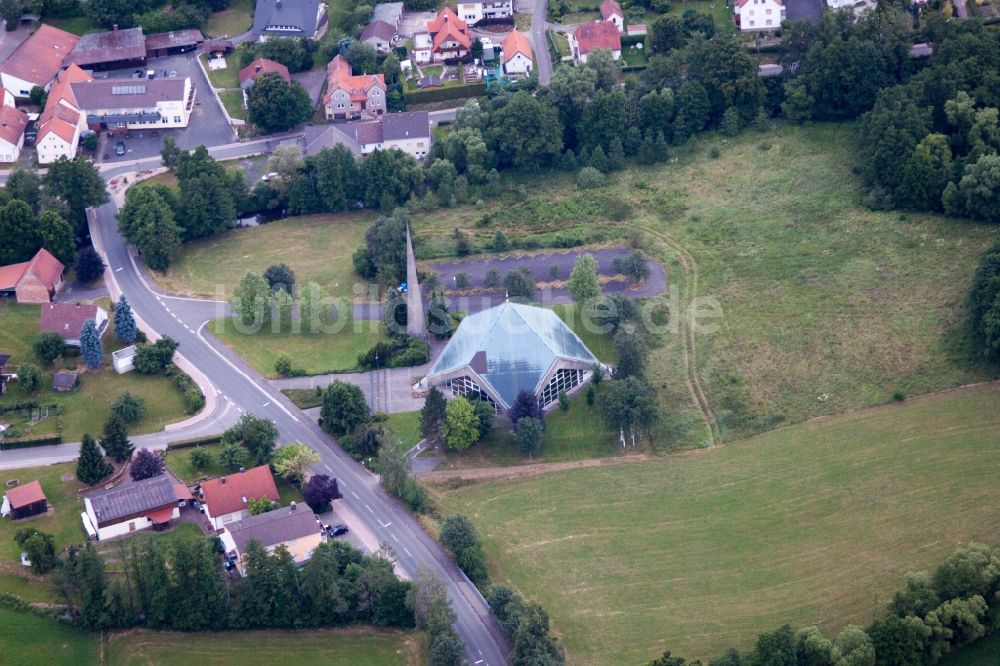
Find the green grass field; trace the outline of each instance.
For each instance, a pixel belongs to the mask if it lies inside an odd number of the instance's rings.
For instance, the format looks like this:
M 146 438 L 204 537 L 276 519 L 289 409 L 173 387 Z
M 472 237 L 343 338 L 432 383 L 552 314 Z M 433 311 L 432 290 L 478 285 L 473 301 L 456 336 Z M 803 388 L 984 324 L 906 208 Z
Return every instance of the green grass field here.
M 67 666 L 98 663 L 98 639 L 63 623 L 27 613 L 22 613 L 0 608 L 0 653 L 5 666 L 37 666 L 41 664 Z
M 359 320 L 351 323 L 350 327 L 336 334 L 276 332 L 266 329 L 250 335 L 238 331 L 232 319 L 219 319 L 210 323 L 209 327 L 212 333 L 265 376 L 275 377 L 275 362 L 282 353 L 291 357 L 293 367 L 311 375 L 324 373 L 350 371 L 356 367 L 358 356 L 369 349 L 382 336 L 380 323 Z
M 879 615 L 908 570 L 932 569 L 960 544 L 973 540 L 996 544 L 1000 539 L 1000 509 L 995 501 L 995 481 L 1000 471 L 1000 390 L 991 387 L 959 391 L 797 425 L 709 451 L 673 455 L 640 465 L 588 468 L 511 481 L 480 482 L 436 495 L 444 516 L 457 511 L 470 515 L 483 535 L 494 579 L 511 583 L 544 605 L 574 664 L 641 664 L 668 649 L 687 657 L 715 658 L 728 646 L 750 647 L 758 632 L 789 623 L 799 626 L 817 624 L 830 636 L 849 622 L 865 624 Z
M 70 544 L 81 543 L 86 539 L 80 517 L 83 507 L 82 501 L 77 498 L 76 491 L 83 485 L 75 479 L 75 463 L 0 471 L 0 487 L 5 487 L 8 481 L 15 479 L 24 484 L 34 480 L 39 480 L 51 510 L 46 514 L 15 522 L 8 519 L 0 520 L 0 591 L 17 595 L 28 601 L 55 601 L 55 594 L 46 583 L 30 575 L 29 570 L 20 565 L 20 549 L 12 538 L 21 527 L 33 527 L 54 536 L 56 549 L 60 550 Z M 63 476 L 68 476 L 69 480 L 64 481 Z
M 196 447 L 167 450 L 166 464 L 180 479 L 189 484 L 194 483 L 202 479 L 225 475 L 227 471 L 219 461 L 219 452 L 222 446 L 217 445 L 204 445 Z M 192 464 L 190 459 L 191 453 L 199 448 L 210 453 L 213 457 L 213 464 L 203 469 L 198 469 Z
M 209 80 L 213 87 L 217 89 L 235 89 L 239 88 L 239 62 L 234 52 L 225 57 L 227 64 L 226 69 L 211 70 L 208 66 L 208 56 L 205 54 L 198 55 L 208 75 Z
M 43 403 L 58 403 L 63 411 L 63 441 L 78 441 L 84 432 L 99 436 L 109 415 L 112 402 L 121 394 L 127 391 L 144 398 L 146 405 L 146 417 L 130 429 L 131 434 L 160 431 L 164 425 L 186 418 L 181 394 L 169 378 L 158 376 L 141 375 L 135 372 L 118 375 L 111 366 L 111 352 L 123 346 L 114 339 L 112 326 L 104 339 L 105 365 L 97 370 L 88 370 L 80 375 L 80 385 L 77 390 L 67 393 L 54 393 L 51 389 L 52 373 L 60 367 L 58 361 L 50 368 L 44 369 L 42 387 L 35 395 L 26 395 L 17 383 L 12 384 L 6 394 L 0 397 L 0 407 L 31 399 Z M 20 305 L 0 302 L 0 344 L 4 353 L 12 354 L 10 364 L 14 366 L 23 362 L 38 363 L 31 349 L 31 341 L 38 332 L 40 309 L 38 305 Z M 38 435 L 56 432 L 56 419 L 53 417 L 34 426 L 21 422 L 19 412 L 5 417 L 23 432 L 32 426 L 32 434 Z M 71 367 L 77 366 L 78 357 L 63 361 Z
M 367 227 L 374 218 L 371 212 L 337 215 L 321 215 L 277 221 L 253 228 L 235 230 L 204 240 L 184 244 L 181 254 L 165 276 L 154 276 L 163 288 L 169 291 L 218 299 L 217 288 L 221 286 L 223 298 L 228 298 L 241 277 L 248 271 L 263 272 L 271 263 L 286 262 L 294 269 L 299 285 L 315 280 L 333 296 L 353 296 L 352 289 L 358 278 L 354 275 L 351 255 L 362 241 Z
M 231 118 L 245 120 L 248 118 L 248 111 L 243 105 L 243 95 L 241 90 L 220 92 L 219 96 Z
M 388 415 L 387 425 L 400 439 L 407 448 L 411 448 L 421 439 L 420 430 L 420 411 L 410 412 L 397 413 Z
M 241 34 L 249 29 L 252 22 L 254 4 L 252 0 L 231 0 L 227 9 L 211 14 L 202 30 L 207 37 L 231 37 Z
M 109 636 L 104 663 L 110 666 L 186 666 L 192 663 L 216 665 L 269 666 L 278 663 L 294 666 L 313 666 L 317 664 L 332 666 L 353 666 L 359 664 L 370 666 L 405 666 L 421 663 L 422 643 L 417 634 L 385 630 L 353 629 L 342 630 L 266 631 L 184 634 L 168 632 L 136 631 Z

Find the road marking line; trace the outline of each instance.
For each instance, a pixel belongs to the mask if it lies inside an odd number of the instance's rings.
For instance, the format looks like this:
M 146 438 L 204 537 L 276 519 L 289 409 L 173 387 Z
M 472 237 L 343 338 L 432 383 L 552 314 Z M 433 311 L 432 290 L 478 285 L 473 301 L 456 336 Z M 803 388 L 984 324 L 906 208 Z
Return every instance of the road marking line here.
M 115 270 L 116 273 L 122 271 L 124 267 L 120 267 L 116 269 Z
M 409 552 L 407 548 L 404 547 L 403 549 L 409 557 L 413 557 L 412 553 Z
M 351 491 L 351 493 L 356 499 L 360 499 L 360 497 L 353 491 Z
M 333 472 L 332 468 L 328 465 L 324 464 L 324 467 L 329 471 L 332 473 Z
M 385 523 L 383 524 L 379 518 L 378 520 L 379 524 L 384 528 L 390 527 L 392 523 L 391 522 Z
M 271 401 L 268 401 L 262 405 L 262 407 L 266 407 L 270 405 L 271 403 Z
M 390 535 L 393 539 L 395 541 L 398 543 L 398 539 L 394 534 L 390 533 Z
M 249 383 L 262 393 L 266 398 L 272 397 L 258 384 L 249 376 L 241 370 L 206 340 L 202 335 L 202 331 L 209 320 L 205 320 L 198 329 L 197 334 L 204 344 L 224 362 L 240 375 L 246 379 Z M 301 423 L 300 420 L 279 402 L 276 406 L 280 409 L 296 423 Z
M 367 504 L 365 504 L 365 505 L 369 512 L 374 513 L 371 507 Z

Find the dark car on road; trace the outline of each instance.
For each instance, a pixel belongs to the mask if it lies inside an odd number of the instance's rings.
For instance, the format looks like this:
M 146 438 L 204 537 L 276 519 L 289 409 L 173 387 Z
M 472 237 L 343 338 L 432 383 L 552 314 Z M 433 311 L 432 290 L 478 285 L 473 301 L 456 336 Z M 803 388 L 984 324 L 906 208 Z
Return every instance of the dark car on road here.
M 330 537 L 336 537 L 341 536 L 350 532 L 347 526 L 343 524 L 338 524 L 331 527 L 328 527 L 327 530 Z
M 115 151 L 116 156 L 124 156 L 126 153 L 126 147 L 124 142 L 120 141 L 116 143 Z

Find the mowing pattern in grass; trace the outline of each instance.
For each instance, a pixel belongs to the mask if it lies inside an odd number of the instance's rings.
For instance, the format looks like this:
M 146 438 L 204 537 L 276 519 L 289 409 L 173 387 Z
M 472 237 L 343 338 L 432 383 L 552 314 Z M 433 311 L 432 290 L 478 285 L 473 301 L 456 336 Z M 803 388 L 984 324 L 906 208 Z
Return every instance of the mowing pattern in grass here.
M 165 424 L 181 420 L 186 417 L 181 394 L 168 377 L 141 375 L 135 372 L 119 375 L 111 368 L 111 352 L 121 347 L 110 333 L 104 340 L 105 366 L 97 371 L 89 370 L 80 375 L 80 388 L 70 393 L 52 393 L 51 380 L 56 364 L 43 373 L 42 389 L 33 395 L 26 395 L 17 383 L 11 384 L 6 394 L 0 397 L 0 406 L 7 405 L 31 399 L 39 402 L 60 404 L 63 410 L 63 441 L 78 441 L 83 433 L 100 434 L 109 415 L 111 403 L 122 393 L 127 391 L 143 398 L 146 404 L 146 417 L 130 429 L 131 434 L 160 431 Z M 0 302 L 0 342 L 3 352 L 12 354 L 10 363 L 15 366 L 22 362 L 38 363 L 31 349 L 31 341 L 38 332 L 40 307 L 36 305 L 22 305 Z M 40 435 L 56 429 L 55 417 L 38 423 L 32 430 L 32 435 Z M 9 417 L 22 432 L 25 426 L 15 417 Z M 70 365 L 75 367 L 77 359 L 72 359 Z
M 293 666 L 313 666 L 320 663 L 329 666 L 354 666 L 361 663 L 370 666 L 401 666 L 420 662 L 421 644 L 418 635 L 400 632 L 359 629 L 345 630 L 267 631 L 184 634 L 169 632 L 136 631 L 111 636 L 108 641 L 105 663 L 109 666 L 144 666 L 151 663 L 160 666 L 187 666 L 192 663 L 220 665 L 229 664 L 244 666 L 271 666 L 277 663 Z
M 360 320 L 353 322 L 350 327 L 336 334 L 297 334 L 289 332 L 272 333 L 267 329 L 251 335 L 237 331 L 233 319 L 220 319 L 210 323 L 212 333 L 246 360 L 259 372 L 267 376 L 275 376 L 275 362 L 282 353 L 291 357 L 293 367 L 311 375 L 345 371 L 349 371 L 356 367 L 358 356 L 369 349 L 380 338 L 381 332 L 379 323 Z
M 217 289 L 221 286 L 224 299 L 228 298 L 241 277 L 248 271 L 263 272 L 271 263 L 286 262 L 294 269 L 299 285 L 315 280 L 333 296 L 353 296 L 352 288 L 356 281 L 351 256 L 363 239 L 365 230 L 374 217 L 368 212 L 333 216 L 312 216 L 273 222 L 255 228 L 235 230 L 201 241 L 186 243 L 181 254 L 166 276 L 154 276 L 165 290 L 218 299 Z
M 63 665 L 90 664 L 99 664 L 97 638 L 58 621 L 0 608 L 0 652 L 4 666 L 37 666 L 41 664 Z
M 470 514 L 484 536 L 493 572 L 545 606 L 575 665 L 641 663 L 668 649 L 689 657 L 717 657 L 726 646 L 749 647 L 758 633 L 787 623 L 819 626 L 830 636 L 849 622 L 865 624 L 880 613 L 907 571 L 933 568 L 960 544 L 971 541 L 1000 542 L 1000 508 L 995 501 L 995 482 L 1000 472 L 1000 391 L 988 388 L 960 391 L 842 417 L 798 425 L 705 453 L 670 456 L 661 461 L 623 467 L 588 468 L 516 481 L 475 484 L 439 496 L 443 511 Z

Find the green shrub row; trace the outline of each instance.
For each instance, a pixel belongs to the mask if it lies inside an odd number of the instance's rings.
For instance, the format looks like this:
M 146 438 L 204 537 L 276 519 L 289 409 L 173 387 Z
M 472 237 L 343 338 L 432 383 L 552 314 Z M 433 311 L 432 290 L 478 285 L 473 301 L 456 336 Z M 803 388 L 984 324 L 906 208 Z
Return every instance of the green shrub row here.
M 35 437 L 0 440 L 0 450 L 5 450 L 36 447 L 40 446 L 58 444 L 62 443 L 62 434 L 54 434 Z
M 166 449 L 171 450 L 189 448 L 205 445 L 213 445 L 221 442 L 222 434 L 218 434 L 192 438 L 173 441 L 168 443 Z
M 457 99 L 483 96 L 487 90 L 484 83 L 478 82 L 473 84 L 428 89 L 404 93 L 404 98 L 407 104 L 422 104 Z

